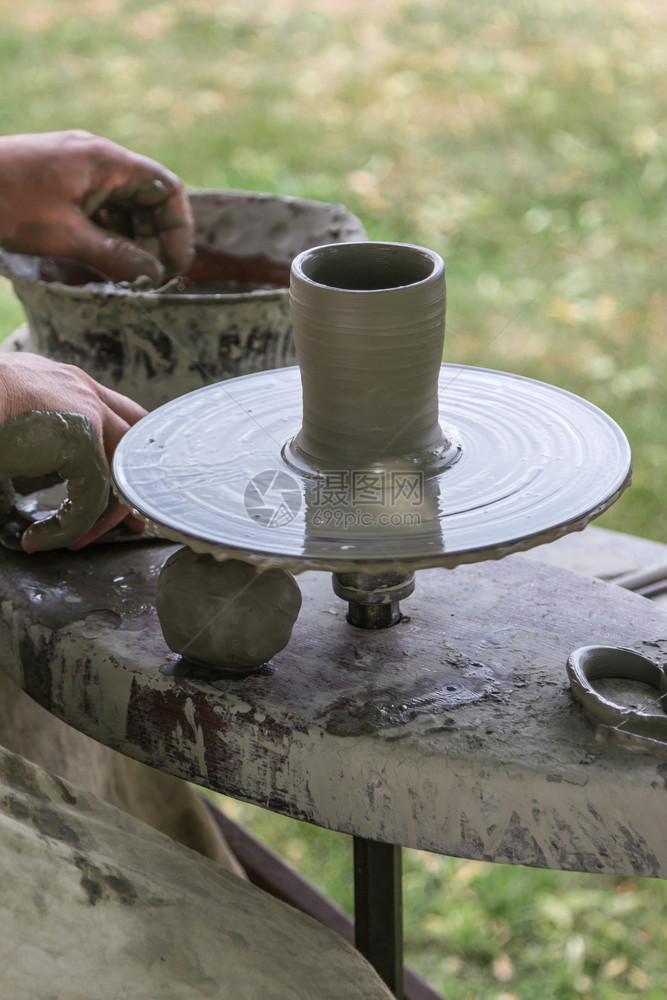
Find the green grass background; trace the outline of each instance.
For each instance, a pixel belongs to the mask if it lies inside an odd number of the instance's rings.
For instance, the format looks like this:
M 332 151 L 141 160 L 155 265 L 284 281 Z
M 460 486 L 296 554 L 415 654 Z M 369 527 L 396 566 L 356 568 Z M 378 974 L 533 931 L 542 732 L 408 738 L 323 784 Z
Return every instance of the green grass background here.
M 557 383 L 599 404 L 623 426 L 634 450 L 634 485 L 600 524 L 667 541 L 664 384 L 667 376 L 667 290 L 665 284 L 665 235 L 667 231 L 667 6 L 657 0 L 475 0 L 471 3 L 328 0 L 172 0 L 166 3 L 131 0 L 0 0 L 0 133 L 84 127 L 167 163 L 190 185 L 261 190 L 344 203 L 361 217 L 371 237 L 426 244 L 447 260 L 449 305 L 445 360 L 504 369 Z M 523 870 L 406 852 L 406 930 L 408 959 L 454 1000 L 612 1000 L 635 997 L 663 1000 L 667 993 L 665 888 L 662 883 Z M 230 802 L 227 807 L 350 908 L 349 847 L 345 839 Z M 21 321 L 21 311 L 6 282 L 0 288 L 0 331 L 7 333 Z

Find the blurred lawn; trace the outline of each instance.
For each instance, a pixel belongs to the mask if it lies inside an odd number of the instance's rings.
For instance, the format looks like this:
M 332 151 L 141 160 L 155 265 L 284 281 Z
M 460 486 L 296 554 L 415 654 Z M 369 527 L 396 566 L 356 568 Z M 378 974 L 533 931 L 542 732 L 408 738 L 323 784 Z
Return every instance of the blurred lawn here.
M 115 0 L 0 0 L 0 131 L 12 132 L 80 126 L 106 135 L 169 164 L 191 185 L 258 189 L 344 202 L 362 217 L 372 237 L 418 242 L 441 252 L 448 262 L 449 292 L 447 359 L 515 371 L 558 383 L 600 404 L 624 426 L 634 450 L 634 489 L 603 520 L 607 525 L 667 540 L 667 464 L 664 459 L 662 406 L 667 360 L 664 232 L 667 215 L 665 7 L 648 0 L 560 0 L 459 3 L 386 1 L 363 4 L 360 18 L 347 0 L 249 0 L 243 4 L 193 0 L 158 3 Z M 4 302 L 0 323 L 17 321 Z
M 449 297 L 446 360 L 514 371 L 557 383 L 597 403 L 625 427 L 635 455 L 634 486 L 601 523 L 667 541 L 664 387 L 667 375 L 665 236 L 667 229 L 667 81 L 665 66 L 667 7 L 649 0 L 479 0 L 475 3 L 326 0 L 174 0 L 160 3 L 114 0 L 0 0 L 0 133 L 84 127 L 165 162 L 193 186 L 245 188 L 343 202 L 363 219 L 371 237 L 419 243 L 439 251 L 447 259 Z M 408 957 L 455 1000 L 665 997 L 667 991 L 665 896 L 664 885 L 474 865 L 407 852 Z M 246 820 L 349 905 L 344 839 L 236 806 Z M 0 331 L 9 332 L 21 317 L 6 285 L 0 291 Z

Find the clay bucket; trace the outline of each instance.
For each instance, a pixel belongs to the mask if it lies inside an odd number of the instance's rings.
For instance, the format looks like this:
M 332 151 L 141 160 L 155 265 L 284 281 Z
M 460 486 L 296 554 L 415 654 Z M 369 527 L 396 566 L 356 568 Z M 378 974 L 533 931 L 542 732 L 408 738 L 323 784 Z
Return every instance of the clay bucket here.
M 149 409 L 210 382 L 295 363 L 288 299 L 289 267 L 295 255 L 316 244 L 365 239 L 365 232 L 359 220 L 340 206 L 273 195 L 223 191 L 191 191 L 190 196 L 196 227 L 196 262 L 184 280 L 175 280 L 157 291 L 113 283 L 73 261 L 0 253 L 0 271 L 10 278 L 29 321 L 3 344 L 3 350 L 27 350 L 81 366 L 99 381 L 138 400 Z
M 434 252 L 416 246 L 390 243 L 362 242 L 312 248 L 301 253 L 292 263 L 290 300 L 297 357 L 301 372 L 303 396 L 303 421 L 301 430 L 283 451 L 287 463 L 308 476 L 336 469 L 399 469 L 434 475 L 455 460 L 459 451 L 438 423 L 438 382 L 444 342 L 446 293 L 444 261 Z

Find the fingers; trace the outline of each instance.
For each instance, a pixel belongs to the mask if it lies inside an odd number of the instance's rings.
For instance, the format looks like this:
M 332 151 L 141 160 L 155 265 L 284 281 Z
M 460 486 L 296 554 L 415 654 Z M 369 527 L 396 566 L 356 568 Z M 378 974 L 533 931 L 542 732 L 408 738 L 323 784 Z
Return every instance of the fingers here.
M 130 424 L 123 417 L 119 415 L 111 408 L 107 407 L 103 413 L 102 424 L 102 445 L 107 463 L 110 465 L 117 447 L 120 441 L 129 429 Z
M 145 415 L 146 411 L 138 404 L 121 394 L 97 385 L 99 397 L 105 403 L 106 409 L 102 424 L 103 447 L 106 459 L 110 465 L 117 446 L 129 428 Z M 106 509 L 92 527 L 69 547 L 74 550 L 78 550 L 95 541 L 122 522 L 131 530 L 141 532 L 144 528 L 144 524 L 131 515 L 127 508 L 122 505 L 112 497 Z
M 72 550 L 77 551 L 97 540 L 120 523 L 127 519 L 129 528 L 142 531 L 144 525 L 132 518 L 127 509 L 121 505 L 118 501 L 112 500 L 99 518 L 88 531 L 68 546 Z
M 0 354 L 0 420 L 18 416 L 27 411 L 77 412 L 90 417 L 102 438 L 105 418 L 109 409 L 126 423 L 125 430 L 144 416 L 146 412 L 140 405 L 120 393 L 101 385 L 80 368 L 27 352 Z
M 22 476 L 32 477 L 56 472 L 68 482 L 68 497 L 55 514 L 30 527 L 23 535 L 22 546 L 27 552 L 83 544 L 95 539 L 127 517 L 129 527 L 142 529 L 116 501 L 109 503 L 109 466 L 118 443 L 131 426 L 145 415 L 145 409 L 127 397 L 96 382 L 80 369 L 31 354 L 0 355 L 0 482 Z
M 107 175 L 97 184 L 97 194 L 82 206 L 88 216 L 108 209 L 109 218 L 114 218 L 114 205 L 130 212 L 132 237 L 157 239 L 159 254 L 167 275 L 188 271 L 193 259 L 194 225 L 190 203 L 183 185 L 179 178 L 157 162 L 130 152 L 113 144 L 117 154 L 116 161 L 106 165 Z M 100 200 L 102 190 L 106 195 Z
M 165 276 L 165 268 L 158 258 L 127 237 L 98 227 L 83 214 L 73 220 L 69 235 L 70 245 L 69 253 L 61 254 L 81 261 L 105 274 L 114 282 L 133 281 L 141 275 L 147 275 L 154 286 L 161 284 Z
M 0 138 L 0 244 L 17 253 L 71 257 L 86 263 L 117 281 L 131 281 L 144 274 L 156 285 L 168 274 L 187 272 L 193 258 L 194 226 L 190 204 L 181 180 L 163 166 L 147 157 L 140 156 L 109 140 L 80 131 Z
M 109 494 L 109 473 L 93 420 L 78 413 L 63 413 L 30 411 L 4 422 L 0 427 L 0 478 L 11 478 L 57 472 L 68 482 L 68 496 L 55 514 L 29 527 L 22 537 L 21 544 L 25 551 L 48 550 L 72 544 L 89 530 L 107 507 Z
M 128 397 L 91 380 L 95 387 L 98 396 L 102 403 L 121 418 L 125 423 L 122 433 L 124 434 L 130 426 L 132 426 L 145 416 L 147 412 L 144 407 Z
M 73 228 L 73 248 L 70 255 L 105 273 L 114 281 L 132 281 L 141 275 L 148 275 L 154 285 L 161 283 L 166 276 L 188 271 L 194 258 L 193 233 L 189 202 L 184 192 L 177 192 L 162 203 L 149 207 L 139 202 L 135 206 L 129 197 L 121 212 L 112 205 L 116 195 L 97 213 L 96 220 L 111 228 L 97 226 L 84 215 Z
M 161 259 L 164 263 L 167 276 L 187 272 L 193 263 L 195 255 L 194 244 L 194 223 L 192 219 L 190 203 L 184 190 L 156 210 Z M 183 217 L 187 209 L 187 219 Z
M 123 395 L 93 382 L 99 399 L 102 405 L 101 422 L 101 440 L 106 460 L 110 465 L 117 446 L 130 427 L 136 423 L 146 414 L 146 410 L 134 401 Z
M 101 272 L 112 281 L 133 281 L 141 275 L 147 275 L 154 286 L 163 282 L 165 274 L 164 266 L 154 254 L 148 252 L 127 237 L 96 226 L 88 217 L 75 206 L 62 206 L 58 208 L 58 219 L 26 223 L 17 226 L 13 235 L 3 241 L 4 247 L 12 252 L 45 256 L 65 257 L 80 261 Z
M 95 541 L 125 520 L 132 530 L 143 531 L 143 524 L 130 515 L 129 511 L 111 496 L 108 465 L 120 440 L 129 428 L 129 423 L 110 408 L 102 420 L 104 459 L 101 454 L 98 434 L 92 422 L 82 417 L 89 425 L 85 434 L 77 430 L 76 457 L 60 455 L 58 471 L 68 482 L 68 498 L 55 515 L 31 526 L 22 534 L 21 545 L 26 552 L 33 552 L 62 547 L 78 550 Z M 104 390 L 136 423 L 137 415 L 133 408 L 143 416 L 144 410 L 125 397 L 110 390 Z

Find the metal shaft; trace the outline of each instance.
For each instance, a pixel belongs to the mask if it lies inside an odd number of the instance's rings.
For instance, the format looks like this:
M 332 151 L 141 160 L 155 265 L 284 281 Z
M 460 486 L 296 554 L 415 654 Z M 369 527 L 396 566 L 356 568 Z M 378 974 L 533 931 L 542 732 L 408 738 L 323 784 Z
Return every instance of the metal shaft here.
M 348 622 L 357 627 L 375 629 L 390 627 L 402 619 L 399 602 L 414 592 L 415 582 L 414 573 L 405 574 L 389 572 L 377 575 L 362 573 L 339 573 L 333 575 L 333 589 L 337 595 L 348 602 L 349 608 L 347 618 Z
M 401 846 L 376 842 L 354 836 L 355 931 L 355 945 L 364 957 L 370 962 L 398 1000 L 404 999 L 401 852 Z

